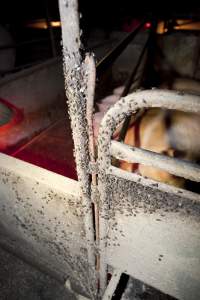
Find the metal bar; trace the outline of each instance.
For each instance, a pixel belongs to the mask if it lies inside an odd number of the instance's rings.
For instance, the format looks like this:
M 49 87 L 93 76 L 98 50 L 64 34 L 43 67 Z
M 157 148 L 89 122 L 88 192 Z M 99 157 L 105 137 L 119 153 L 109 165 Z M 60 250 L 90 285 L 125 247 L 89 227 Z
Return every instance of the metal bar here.
M 139 57 L 138 61 L 131 74 L 130 77 L 129 77 L 122 94 L 121 97 L 125 97 L 129 92 L 131 86 L 137 74 L 138 70 L 140 66 L 148 45 L 149 44 L 150 36 L 149 36 L 145 44 Z M 122 128 L 120 132 L 118 140 L 120 141 L 124 141 L 126 133 L 130 123 L 131 117 L 132 116 L 128 116 L 125 120 L 122 126 Z M 139 86 L 140 80 L 138 83 L 138 88 Z
M 122 97 L 128 96 L 126 95 L 128 94 L 132 84 L 137 74 L 138 70 L 140 66 L 144 55 L 150 40 L 150 35 L 147 39 L 138 59 L 137 63 L 132 72 L 129 78 L 128 79 L 124 89 L 121 96 Z
M 98 62 L 96 67 L 97 69 L 97 76 L 101 76 L 114 62 L 123 51 L 133 39 L 145 24 L 146 20 L 143 20 L 136 28 L 121 41 L 119 42 L 117 46 L 113 49 L 102 59 Z
M 197 164 L 182 160 L 170 157 L 157 153 L 151 151 L 130 146 L 116 141 L 111 141 L 111 154 L 118 159 L 126 161 L 130 163 L 139 163 L 165 170 L 171 174 L 195 181 L 200 183 L 200 166 Z
M 65 80 L 66 94 L 68 101 L 68 107 L 71 120 L 72 134 L 74 142 L 77 171 L 81 189 L 81 195 L 83 204 L 84 214 L 83 216 L 84 220 L 86 235 L 86 244 L 88 255 L 88 260 L 89 266 L 93 271 L 93 276 L 96 277 L 95 268 L 94 232 L 93 227 L 93 219 L 91 198 L 90 185 L 91 187 L 90 179 L 90 175 L 88 171 L 89 159 L 88 134 L 87 129 L 87 122 L 85 113 L 86 109 L 87 93 L 88 82 L 87 65 L 83 60 L 80 53 L 80 37 L 79 22 L 78 5 L 77 0 L 63 1 L 65 0 L 59 0 L 59 6 L 61 21 L 63 47 L 64 69 L 64 76 Z M 95 287 L 87 286 L 86 288 L 88 289 L 92 298 L 94 298 L 94 291 Z
M 140 55 L 138 62 L 132 75 L 132 82 L 136 75 L 138 70 L 140 66 L 141 62 L 146 50 L 147 46 L 149 47 L 148 56 L 146 63 L 147 66 L 142 71 L 143 75 L 148 67 L 148 63 L 149 59 L 151 63 L 152 60 L 152 57 L 151 57 L 155 47 L 154 42 L 153 44 L 154 39 L 157 26 L 157 22 L 153 19 L 151 22 L 151 27 L 150 32 L 148 38 Z M 125 120 L 122 127 L 119 137 L 118 141 L 124 141 L 125 137 L 127 131 L 131 120 L 131 116 L 128 116 Z M 141 110 L 134 115 L 134 119 L 133 122 L 136 122 L 138 118 L 142 115 L 143 111 Z M 127 95 L 129 91 L 129 88 L 126 92 L 124 89 L 124 92 L 122 96 L 123 97 Z M 137 89 L 139 86 L 140 80 L 137 85 Z M 131 82 L 131 77 L 130 80 Z
M 159 107 L 163 108 L 195 113 L 200 113 L 200 97 L 196 95 L 188 94 L 183 93 L 185 92 L 177 92 L 165 90 L 159 90 L 154 89 L 150 90 L 147 90 L 135 92 L 121 99 L 107 112 L 102 121 L 100 129 L 98 142 L 99 148 L 99 155 L 98 160 L 102 160 L 104 162 L 98 166 L 101 170 L 102 168 L 106 170 L 111 163 L 110 151 L 111 139 L 116 128 L 123 120 L 126 116 L 130 115 L 135 112 L 142 108 Z
M 103 296 L 102 300 L 111 300 L 114 293 L 119 282 L 122 272 L 118 270 L 115 270 L 113 273 L 110 281 Z

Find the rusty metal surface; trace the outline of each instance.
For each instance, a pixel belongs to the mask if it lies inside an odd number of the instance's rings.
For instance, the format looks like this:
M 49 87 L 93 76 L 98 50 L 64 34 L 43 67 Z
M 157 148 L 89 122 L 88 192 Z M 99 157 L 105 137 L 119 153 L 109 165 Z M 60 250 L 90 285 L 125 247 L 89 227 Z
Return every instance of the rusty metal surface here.
M 101 124 L 98 145 L 99 188 L 100 200 L 100 242 L 101 264 L 101 287 L 104 291 L 106 284 L 106 269 L 108 264 L 125 272 L 164 292 L 181 299 L 199 299 L 200 295 L 200 202 L 199 195 L 142 177 L 138 175 L 121 170 L 111 166 L 111 138 L 118 124 L 127 116 L 140 108 L 161 107 L 199 113 L 200 109 L 200 100 L 198 96 L 159 90 L 150 90 L 133 93 L 117 102 L 106 114 Z M 124 158 L 129 158 L 126 154 Z
M 0 210 L 1 214 L 0 219 L 1 231 L 5 234 L 1 241 L 7 243 L 10 239 L 10 248 L 21 249 L 21 255 L 37 261 L 51 270 L 52 273 L 57 273 L 64 278 L 70 277 L 73 280 L 88 294 L 92 297 L 93 293 L 95 278 L 95 271 L 92 266 L 88 263 L 86 246 L 88 242 L 85 233 L 83 217 L 86 212 L 81 196 L 79 183 L 75 181 L 61 176 L 11 157 L 1 154 L 0 159 Z

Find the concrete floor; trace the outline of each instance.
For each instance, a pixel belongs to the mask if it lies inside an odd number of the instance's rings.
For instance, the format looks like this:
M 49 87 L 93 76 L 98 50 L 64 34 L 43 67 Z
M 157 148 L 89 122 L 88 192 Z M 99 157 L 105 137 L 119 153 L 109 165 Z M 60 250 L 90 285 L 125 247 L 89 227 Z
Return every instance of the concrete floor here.
M 18 258 L 0 248 L 0 300 L 75 300 L 77 299 L 74 294 L 73 294 L 63 286 L 53 279 L 30 266 L 25 263 Z
M 15 256 L 0 248 L 0 300 L 77 300 L 77 297 L 73 293 L 53 279 L 47 275 L 41 272 L 29 265 L 25 263 L 21 260 Z M 137 280 L 130 278 L 127 286 L 122 296 L 121 300 L 175 300 L 175 298 L 165 295 L 158 291 L 150 287 L 144 285 L 144 284 Z

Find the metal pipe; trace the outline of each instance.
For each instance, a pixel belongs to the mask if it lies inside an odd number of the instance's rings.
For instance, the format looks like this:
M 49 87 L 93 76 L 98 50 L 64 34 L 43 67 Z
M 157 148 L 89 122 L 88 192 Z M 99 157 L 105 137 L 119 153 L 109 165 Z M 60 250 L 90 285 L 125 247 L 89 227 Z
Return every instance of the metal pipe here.
M 88 84 L 87 69 L 87 65 L 82 59 L 80 52 L 80 35 L 79 22 L 78 5 L 77 0 L 73 0 L 67 1 L 63 0 L 59 0 L 59 8 L 61 20 L 62 37 L 63 45 L 64 73 L 66 92 L 66 96 L 68 100 L 68 107 L 71 120 L 72 134 L 74 142 L 77 171 L 81 189 L 81 195 L 84 212 L 84 221 L 86 236 L 86 243 L 89 267 L 95 270 L 92 275 L 96 278 L 95 269 L 95 261 L 94 238 L 93 219 L 90 186 L 91 188 L 90 175 L 88 171 L 89 157 L 87 122 L 85 113 L 86 109 L 87 91 Z M 92 299 L 93 297 L 93 291 L 91 291 L 91 285 L 86 287 L 90 292 Z M 88 278 L 88 282 L 92 283 L 92 279 Z
M 126 161 L 130 163 L 140 163 L 145 165 L 150 166 L 164 170 L 174 175 L 198 182 L 200 182 L 200 165 L 187 161 L 165 156 L 164 155 L 147 150 L 134 147 L 115 141 L 111 141 L 111 154 L 118 159 Z
M 149 49 L 147 64 L 148 66 L 148 60 L 151 64 L 152 63 L 152 59 L 156 43 L 154 43 L 157 25 L 157 23 L 155 19 L 150 23 L 152 24 L 150 32 L 147 40 L 145 44 L 138 60 L 137 64 L 130 77 L 130 82 L 127 83 L 127 88 L 126 88 L 121 96 L 122 97 L 123 97 L 127 96 L 130 88 L 129 89 L 129 84 L 131 87 L 131 80 L 133 81 L 136 75 L 139 68 L 144 55 L 146 50 L 147 46 L 151 46 Z M 118 140 L 120 141 L 124 141 L 126 134 L 127 131 L 131 120 L 131 116 L 128 116 L 125 120 L 122 126 Z M 143 111 L 141 110 L 134 114 L 134 121 L 132 122 L 136 122 L 139 117 L 143 114 Z M 143 75 L 145 72 L 145 70 L 143 70 Z M 139 82 L 137 87 L 139 88 Z

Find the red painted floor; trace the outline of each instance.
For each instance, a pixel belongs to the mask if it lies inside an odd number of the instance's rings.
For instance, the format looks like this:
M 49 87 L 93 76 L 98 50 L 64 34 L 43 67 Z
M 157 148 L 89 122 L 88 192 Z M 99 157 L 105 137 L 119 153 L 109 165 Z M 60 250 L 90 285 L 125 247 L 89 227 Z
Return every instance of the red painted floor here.
M 12 156 L 54 172 L 73 179 L 77 179 L 74 157 L 73 156 L 73 143 L 71 134 L 71 130 L 69 120 L 62 119 L 49 127 L 37 136 L 33 138 L 30 142 L 26 144 L 13 153 Z

